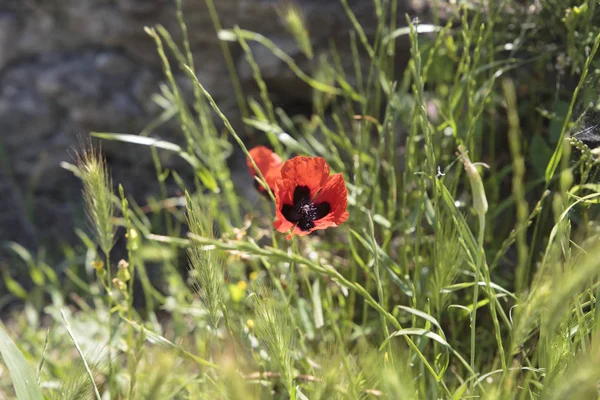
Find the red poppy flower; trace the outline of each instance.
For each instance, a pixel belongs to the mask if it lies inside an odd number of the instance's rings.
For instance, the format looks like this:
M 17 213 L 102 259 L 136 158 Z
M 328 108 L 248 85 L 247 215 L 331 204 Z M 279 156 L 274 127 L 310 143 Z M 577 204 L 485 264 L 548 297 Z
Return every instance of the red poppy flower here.
M 258 168 L 263 175 L 269 187 L 274 191 L 276 180 L 281 178 L 281 168 L 283 163 L 280 157 L 275 153 L 266 147 L 264 146 L 258 146 L 249 150 L 249 154 L 256 164 Z M 257 174 L 249 158 L 246 159 L 247 165 L 253 178 L 255 178 Z M 260 193 L 266 193 L 266 189 L 255 180 L 255 185 Z
M 307 157 L 299 156 L 285 162 L 281 169 L 281 179 L 277 180 L 275 187 L 276 209 L 276 219 L 273 226 L 280 232 L 288 232 L 293 228 L 292 234 L 307 235 L 315 230 L 338 226 L 348 218 L 347 205 L 347 189 L 341 173 L 330 175 L 330 168 L 324 159 L 320 157 Z

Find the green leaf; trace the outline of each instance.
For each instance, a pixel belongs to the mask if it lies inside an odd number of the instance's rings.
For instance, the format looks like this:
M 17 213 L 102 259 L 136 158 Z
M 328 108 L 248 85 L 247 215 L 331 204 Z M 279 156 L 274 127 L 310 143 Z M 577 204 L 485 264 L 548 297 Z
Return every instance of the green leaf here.
M 264 120 L 255 119 L 249 118 L 244 118 L 243 121 L 245 124 L 263 132 L 273 132 L 277 134 L 283 132 L 281 128 L 277 125 Z
M 220 189 L 219 190 L 218 184 L 216 180 L 212 174 L 208 169 L 201 165 L 200 164 L 197 170 L 197 175 L 200 180 L 204 186 L 209 190 L 214 193 L 219 193 Z
M 297 385 L 296 388 L 296 396 L 297 400 L 309 400 L 309 398 L 305 395 L 303 393 L 299 385 Z
M 387 229 L 391 229 L 392 225 L 390 221 L 380 214 L 374 214 L 373 217 L 373 221 L 379 225 L 380 225 Z
M 423 336 L 433 340 L 448 348 L 449 349 L 453 349 L 446 340 L 439 335 L 432 332 L 428 330 L 420 328 L 406 328 L 397 331 L 390 335 L 384 342 L 384 344 L 393 337 L 411 335 L 419 336 Z M 379 347 L 383 347 L 383 343 L 382 345 Z
M 313 284 L 312 291 L 313 307 L 313 311 L 315 323 L 316 328 L 321 328 L 324 324 L 323 310 L 322 307 L 320 291 L 320 280 L 317 278 Z
M 391 41 L 399 37 L 406 36 L 410 34 L 410 27 L 403 27 L 394 30 L 383 38 L 383 44 L 386 45 Z M 442 31 L 443 28 L 444 27 L 430 24 L 420 24 L 415 27 L 416 33 L 436 33 Z
M 394 337 L 403 336 L 422 336 L 428 338 L 437 342 L 446 348 L 451 353 L 468 369 L 470 369 L 469 365 L 462 355 L 455 350 L 443 337 L 428 330 L 420 328 L 405 328 L 397 331 L 391 334 L 390 336 L 386 338 L 380 346 L 381 350 L 387 342 Z M 443 370 L 437 378 L 439 380 L 443 374 Z
M 194 157 L 185 151 L 179 146 L 173 143 L 159 139 L 137 135 L 127 134 L 93 132 L 91 135 L 100 139 L 124 142 L 129 143 L 143 145 L 158 148 L 176 153 L 185 160 L 193 167 L 197 170 L 200 166 L 199 161 Z
M 464 239 L 470 253 L 473 255 L 477 254 L 478 246 L 476 241 L 464 217 L 456 207 L 455 200 L 441 180 L 436 180 L 436 184 L 441 195 L 442 203 L 455 221 L 460 236 Z
M 15 391 L 18 400 L 45 400 L 38 385 L 34 371 L 27 362 L 22 354 L 15 344 L 4 330 L 0 327 L 0 352 L 4 361 L 10 373 Z
M 201 358 L 187 351 L 180 346 L 170 341 L 164 337 L 156 333 L 149 330 L 133 321 L 127 319 L 122 317 L 122 319 L 134 328 L 138 332 L 144 334 L 147 341 L 155 345 L 159 346 L 173 349 L 180 352 L 182 355 L 195 362 L 199 365 L 217 369 L 219 369 L 219 366 Z
M 280 132 L 277 136 L 279 140 L 288 150 L 302 154 L 311 155 L 313 152 L 307 148 L 295 139 L 288 134 L 284 132 Z
M 23 300 L 26 300 L 28 296 L 28 292 L 15 280 L 11 277 L 9 273 L 3 270 L 2 275 L 4 282 L 5 287 L 6 286 L 7 290 L 15 296 Z
M 11 250 L 23 260 L 27 265 L 30 269 L 34 269 L 36 267 L 36 263 L 31 254 L 28 250 L 19 244 L 15 242 L 9 242 L 4 246 Z
M 432 316 L 424 312 L 410 307 L 400 305 L 396 307 L 428 321 L 433 325 L 443 332 L 443 331 L 438 321 Z
M 440 291 L 447 293 L 472 287 L 475 284 L 472 282 L 465 282 L 461 283 L 453 284 L 445 287 Z M 497 291 L 515 299 L 518 298 L 512 293 L 497 284 L 491 281 L 489 286 Z M 478 286 L 487 287 L 488 285 L 485 281 L 478 282 Z

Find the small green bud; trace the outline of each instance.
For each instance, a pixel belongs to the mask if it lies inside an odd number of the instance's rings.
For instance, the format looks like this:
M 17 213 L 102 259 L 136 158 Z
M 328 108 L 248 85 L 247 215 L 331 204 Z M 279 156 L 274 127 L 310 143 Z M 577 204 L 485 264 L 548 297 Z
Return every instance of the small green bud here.
M 105 268 L 104 267 L 104 262 L 100 260 L 96 260 L 92 262 L 93 269 L 94 268 L 96 271 L 97 275 L 101 278 L 105 276 L 106 272 Z
M 128 238 L 128 245 L 133 252 L 139 248 L 139 242 L 140 238 L 138 233 L 136 229 L 133 228 L 132 227 L 126 235 L 127 240 Z
M 129 270 L 129 263 L 126 261 L 122 259 L 123 260 L 120 260 L 118 264 L 118 268 L 117 277 L 124 282 L 130 281 L 131 277 Z
M 473 201 L 473 206 L 477 214 L 481 216 L 486 214 L 488 209 L 488 204 L 482 179 L 475 165 L 471 162 L 466 153 L 464 148 L 461 144 L 458 148 L 460 157 L 463 164 L 471 185 Z
M 125 283 L 121 280 L 118 278 L 113 278 L 112 282 L 115 287 L 119 290 L 123 292 L 125 292 L 127 287 Z

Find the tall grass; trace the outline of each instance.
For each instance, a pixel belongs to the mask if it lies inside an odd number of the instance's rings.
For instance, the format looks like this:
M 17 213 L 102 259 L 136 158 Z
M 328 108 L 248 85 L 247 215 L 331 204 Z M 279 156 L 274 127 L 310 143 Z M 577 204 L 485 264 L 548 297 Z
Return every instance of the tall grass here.
M 398 0 L 372 2 L 379 22 L 374 37 L 367 36 L 346 0 L 340 6 L 354 28 L 349 37 L 355 76 L 350 78 L 333 42 L 328 52 L 316 54 L 298 7 L 286 2 L 278 9 L 288 31 L 311 62 L 312 71 L 304 71 L 269 38 L 241 28 L 222 29 L 212 1 L 206 1 L 230 65 L 229 46 L 238 45 L 252 69 L 259 92 L 258 99 L 238 98 L 241 117 L 259 143 L 268 144 L 284 159 L 298 154 L 323 157 L 347 182 L 350 218 L 341 226 L 290 240 L 273 229 L 273 192 L 253 203 L 234 186 L 226 160 L 235 145 L 248 157 L 248 145 L 196 76 L 182 10 L 178 15 L 185 40 L 179 45 L 162 26 L 145 30 L 155 41 L 167 80 L 156 100 L 181 126 L 181 145 L 143 136 L 95 132 L 98 138 L 137 144 L 154 155 L 158 195 L 141 207 L 121 186 L 116 197 L 103 160 L 96 152 L 85 152 L 77 168 L 65 164 L 81 178 L 94 236 L 78 231 L 84 247 L 65 250 L 65 262 L 58 267 L 65 281 L 55 280 L 42 260 L 13 245 L 25 268 L 50 300 L 44 310 L 10 274 L 5 273 L 5 286 L 26 305 L 23 313 L 13 315 L 10 327 L 25 357 L 40 365 L 40 387 L 52 398 L 66 392 L 128 399 L 231 398 L 323 399 L 340 398 L 598 398 L 600 256 L 597 206 L 600 188 L 594 180 L 598 156 L 578 136 L 573 113 L 595 107 L 587 90 L 597 84 L 598 18 L 593 0 L 574 8 L 546 1 L 540 11 L 525 17 L 507 6 L 492 10 L 460 7 L 446 26 L 425 24 L 408 16 L 397 16 Z M 310 118 L 289 116 L 273 102 L 249 42 L 265 46 L 313 90 L 314 108 Z M 550 76 L 531 77 L 529 64 L 552 66 L 562 51 L 568 55 L 572 70 L 559 72 L 555 87 L 546 83 Z M 193 176 L 192 183 L 163 168 L 157 153 L 173 151 L 187 161 Z M 111 276 L 110 257 L 117 226 L 125 229 L 126 250 Z M 411 50 L 406 72 L 396 70 L 396 40 L 407 39 Z M 194 88 L 194 103 L 187 105 L 175 74 L 186 74 Z M 547 48 L 545 33 L 550 24 L 566 40 Z M 168 197 L 167 185 L 177 186 L 185 196 Z M 41 327 L 39 316 L 49 315 L 50 335 Z M 528 25 L 518 32 L 512 28 L 526 17 Z M 90 351 L 100 355 L 98 361 L 85 362 Z M 66 327 L 60 311 L 71 309 Z M 216 127 L 225 124 L 225 138 Z M 562 115 L 558 102 L 568 104 Z

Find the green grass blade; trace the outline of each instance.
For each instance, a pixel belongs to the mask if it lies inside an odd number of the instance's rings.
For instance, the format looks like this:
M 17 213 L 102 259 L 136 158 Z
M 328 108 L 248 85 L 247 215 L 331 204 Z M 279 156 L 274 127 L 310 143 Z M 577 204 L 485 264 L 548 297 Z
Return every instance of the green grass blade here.
M 452 347 L 443 337 L 428 330 L 420 328 L 404 328 L 406 329 L 401 329 L 393 333 L 380 345 L 380 349 L 391 339 L 395 337 L 406 336 L 422 336 L 437 342 L 443 346 L 456 357 L 471 374 L 475 376 L 475 372 L 469 367 L 469 365 L 466 360 L 454 349 Z M 442 378 L 441 376 L 438 376 L 438 380 Z
M 66 329 L 73 342 L 82 361 L 91 382 L 94 392 L 95 396 L 97 400 L 101 400 L 102 398 L 96 385 L 93 375 L 87 362 L 81 349 L 76 340 L 66 319 L 64 312 L 61 309 L 61 315 Z M 110 353 L 109 356 L 110 358 Z
M 410 307 L 399 305 L 397 308 L 419 317 L 429 322 L 437 328 L 443 333 L 443 329 L 442 328 L 438 321 L 432 316 L 424 312 Z M 441 335 L 444 336 L 443 334 Z
M 219 366 L 193 354 L 187 351 L 181 347 L 162 336 L 154 332 L 150 331 L 146 329 L 142 326 L 134 322 L 122 317 L 122 319 L 134 328 L 138 332 L 142 332 L 145 336 L 147 341 L 151 343 L 156 345 L 174 349 L 179 352 L 184 356 L 189 359 L 195 362 L 199 365 L 216 369 L 219 369 Z
M 200 165 L 197 159 L 186 152 L 179 146 L 170 142 L 154 138 L 130 134 L 106 133 L 93 132 L 91 135 L 100 139 L 116 141 L 154 147 L 169 151 L 175 152 L 191 165 L 191 166 L 198 169 Z
M 34 371 L 25 359 L 23 355 L 5 331 L 0 326 L 0 352 L 4 361 L 10 373 L 15 391 L 18 400 L 45 400 L 38 385 Z
M 392 41 L 399 37 L 409 35 L 411 31 L 411 27 L 403 27 L 395 30 L 390 33 L 383 38 L 383 44 L 386 45 L 391 41 Z M 415 27 L 416 33 L 437 33 L 443 30 L 444 27 L 431 24 L 420 24 Z

